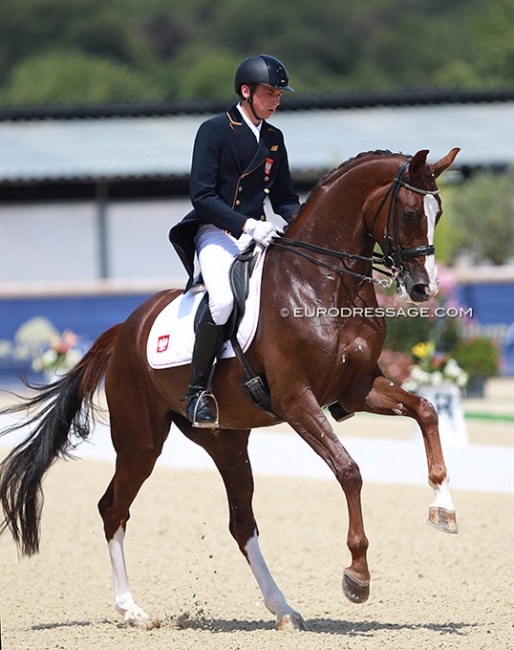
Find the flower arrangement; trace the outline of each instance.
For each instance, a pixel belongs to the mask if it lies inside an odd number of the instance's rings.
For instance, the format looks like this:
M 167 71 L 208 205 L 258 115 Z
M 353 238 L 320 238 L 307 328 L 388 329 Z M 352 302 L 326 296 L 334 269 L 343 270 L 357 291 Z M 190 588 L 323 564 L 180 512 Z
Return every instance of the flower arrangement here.
M 412 349 L 412 353 L 418 361 L 412 368 L 409 375 L 402 385 L 403 388 L 414 393 L 422 385 L 430 385 L 437 386 L 446 381 L 455 384 L 460 388 L 464 388 L 468 381 L 468 375 L 459 365 L 456 360 L 445 353 L 436 350 L 435 345 L 433 341 L 427 341 L 415 345 Z
M 69 330 L 65 330 L 60 336 L 56 335 L 52 336 L 49 342 L 49 346 L 38 356 L 33 359 L 32 364 L 32 369 L 37 372 L 47 373 L 50 372 L 65 373 L 76 365 L 82 356 L 76 345 L 78 338 L 76 334 Z
M 461 388 L 466 387 L 468 394 L 476 380 L 482 380 L 498 374 L 501 361 L 500 349 L 497 343 L 484 336 L 476 335 L 476 331 L 480 332 L 480 324 L 460 302 L 455 279 L 449 270 L 438 265 L 439 294 L 423 304 L 424 316 L 398 317 L 397 309 L 398 301 L 392 289 L 377 291 L 378 305 L 386 309 L 386 338 L 383 352 L 379 361 L 385 375 L 408 390 L 415 391 L 423 384 L 435 386 L 448 381 Z
M 498 375 L 501 357 L 499 346 L 494 341 L 484 337 L 476 336 L 459 342 L 454 351 L 454 355 L 459 364 L 467 373 L 471 379 L 480 378 L 488 378 Z
M 385 348 L 397 352 L 401 352 L 411 356 L 411 349 L 420 341 L 434 341 L 438 350 L 451 351 L 462 337 L 466 323 L 460 318 L 449 318 L 443 315 L 452 309 L 457 310 L 462 307 L 457 298 L 457 285 L 453 276 L 449 270 L 438 264 L 438 291 L 437 295 L 421 305 L 423 309 L 424 315 L 403 317 L 391 316 L 386 315 L 386 333 Z M 408 304 L 405 298 L 398 294 L 392 286 L 388 289 L 379 288 L 376 295 L 379 306 L 386 310 L 386 314 L 397 312 L 399 307 L 414 306 Z

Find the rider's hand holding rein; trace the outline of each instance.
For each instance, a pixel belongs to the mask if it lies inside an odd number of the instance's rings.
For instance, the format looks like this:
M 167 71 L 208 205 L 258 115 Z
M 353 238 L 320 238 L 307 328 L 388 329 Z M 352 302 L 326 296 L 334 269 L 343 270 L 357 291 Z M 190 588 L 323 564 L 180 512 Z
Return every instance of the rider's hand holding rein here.
M 274 238 L 276 238 L 279 234 L 275 225 L 267 221 L 258 221 L 252 218 L 248 218 L 242 230 L 251 236 L 254 240 L 265 248 L 269 246 Z

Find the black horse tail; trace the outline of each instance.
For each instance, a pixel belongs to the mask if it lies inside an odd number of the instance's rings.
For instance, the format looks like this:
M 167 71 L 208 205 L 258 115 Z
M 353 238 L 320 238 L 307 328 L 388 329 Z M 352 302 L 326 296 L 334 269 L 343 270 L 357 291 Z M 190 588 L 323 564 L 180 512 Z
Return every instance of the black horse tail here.
M 69 457 L 78 444 L 89 437 L 94 420 L 93 398 L 104 377 L 110 357 L 118 337 L 121 326 L 119 323 L 100 335 L 91 348 L 76 366 L 60 379 L 46 386 L 30 386 L 37 394 L 33 397 L 22 398 L 21 402 L 1 410 L 0 415 L 27 414 L 21 421 L 1 431 L 0 436 L 27 427 L 31 430 L 29 436 L 12 450 L 0 465 L 0 498 L 5 518 L 0 525 L 0 534 L 9 528 L 21 553 L 29 556 L 39 552 L 41 514 L 43 504 L 42 481 L 46 472 L 57 459 Z

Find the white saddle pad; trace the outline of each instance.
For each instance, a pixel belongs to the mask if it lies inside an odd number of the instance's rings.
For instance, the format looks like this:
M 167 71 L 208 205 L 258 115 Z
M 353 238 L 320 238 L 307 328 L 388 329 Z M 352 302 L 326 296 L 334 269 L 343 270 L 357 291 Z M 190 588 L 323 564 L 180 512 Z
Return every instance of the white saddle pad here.
M 192 358 L 192 353 L 195 339 L 194 324 L 195 315 L 200 302 L 205 295 L 205 291 L 190 291 L 178 297 L 171 303 L 158 315 L 153 324 L 147 342 L 147 359 L 152 368 L 159 369 L 189 364 Z M 245 314 L 239 326 L 237 337 L 243 351 L 247 350 L 253 339 L 257 328 L 259 317 L 261 284 L 265 253 L 260 253 L 250 280 Z M 231 343 L 227 340 L 219 357 L 228 358 L 235 356 Z

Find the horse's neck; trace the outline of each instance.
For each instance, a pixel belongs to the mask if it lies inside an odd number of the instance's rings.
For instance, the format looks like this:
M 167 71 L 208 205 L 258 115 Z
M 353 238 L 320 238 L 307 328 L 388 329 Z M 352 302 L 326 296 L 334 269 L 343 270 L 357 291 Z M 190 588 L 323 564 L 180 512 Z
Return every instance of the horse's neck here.
M 367 232 L 362 212 L 368 193 L 363 191 L 360 197 L 358 193 L 349 191 L 349 181 L 345 185 L 340 181 L 328 188 L 323 186 L 317 188 L 302 208 L 297 219 L 287 231 L 287 236 L 323 248 L 360 256 L 370 256 L 373 249 L 373 242 Z
M 301 281 L 296 289 L 307 294 L 315 292 L 321 297 L 322 292 L 338 294 L 340 299 L 359 296 L 365 301 L 372 300 L 373 288 L 370 283 L 362 281 L 358 276 L 371 277 L 372 271 L 371 261 L 374 245 L 373 239 L 369 236 L 363 214 L 366 201 L 376 186 L 371 180 L 367 182 L 353 173 L 349 173 L 315 189 L 286 233 L 288 238 L 308 243 L 328 251 L 327 254 L 320 252 L 308 253 L 315 258 L 340 270 L 335 271 L 298 257 L 278 255 L 275 263 L 288 268 L 275 269 L 281 277 L 287 277 L 291 275 L 290 263 L 294 260 L 294 268 L 293 275 L 297 275 Z M 338 259 L 330 255 L 329 251 L 335 251 L 369 259 Z M 320 281 L 323 277 L 331 282 Z

